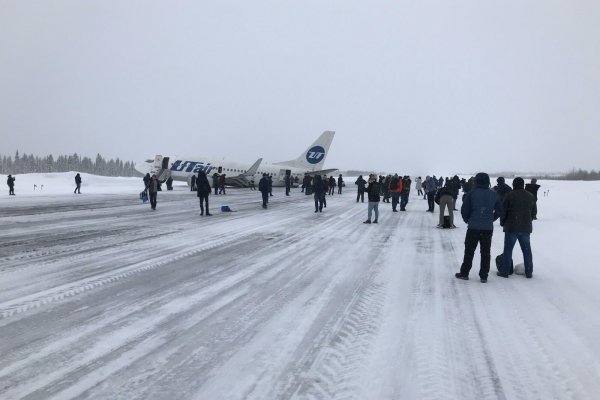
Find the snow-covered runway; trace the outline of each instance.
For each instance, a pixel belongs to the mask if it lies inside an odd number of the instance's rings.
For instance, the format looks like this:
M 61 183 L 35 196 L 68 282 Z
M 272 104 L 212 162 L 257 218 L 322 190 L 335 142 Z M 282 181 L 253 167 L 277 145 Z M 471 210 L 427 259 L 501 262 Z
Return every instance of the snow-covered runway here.
M 392 213 L 389 205 L 381 203 L 379 224 L 365 225 L 366 203 L 356 203 L 354 187 L 348 187 L 343 195 L 328 196 L 324 213 L 315 213 L 311 198 L 295 189 L 289 198 L 276 189 L 268 210 L 260 208 L 260 192 L 231 188 L 226 196 L 210 196 L 212 217 L 201 217 L 196 196 L 180 185 L 172 192 L 159 192 L 157 212 L 138 201 L 139 178 L 113 191 L 82 187 L 83 195 L 26 193 L 0 198 L 0 399 L 553 399 L 595 399 L 600 391 L 600 277 L 593 259 L 600 231 L 600 213 L 589 206 L 600 199 L 600 186 L 595 183 L 542 182 L 554 195 L 540 200 L 540 220 L 533 225 L 534 279 L 496 277 L 494 267 L 486 285 L 477 279 L 478 253 L 470 282 L 454 279 L 462 258 L 465 223 L 453 230 L 434 229 L 438 217 L 425 212 L 426 202 L 412 194 L 406 212 Z M 502 229 L 496 225 L 491 254 L 502 252 Z M 236 212 L 218 213 L 222 204 L 227 204 Z M 522 260 L 518 245 L 514 254 L 515 262 Z

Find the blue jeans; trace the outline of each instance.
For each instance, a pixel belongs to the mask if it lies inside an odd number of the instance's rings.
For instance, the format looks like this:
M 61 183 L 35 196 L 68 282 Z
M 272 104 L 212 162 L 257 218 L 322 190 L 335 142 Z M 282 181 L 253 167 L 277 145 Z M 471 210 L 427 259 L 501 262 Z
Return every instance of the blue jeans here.
M 400 192 L 391 192 L 392 202 L 392 209 L 395 210 L 396 210 L 397 206 L 399 203 L 400 196 Z
M 518 240 L 523 253 L 525 270 L 526 276 L 531 276 L 533 268 L 531 245 L 530 244 L 530 233 L 518 232 L 505 232 L 503 260 L 502 273 L 508 274 L 512 258 L 513 249 L 517 240 Z
M 400 206 L 401 210 L 405 210 L 406 205 L 408 204 L 409 198 L 409 193 L 404 193 L 406 192 L 402 193 L 400 197 L 401 197 Z
M 371 221 L 371 218 L 373 210 L 374 210 L 375 214 L 375 220 L 378 220 L 378 208 L 379 202 L 373 202 L 369 201 L 368 204 L 368 221 Z

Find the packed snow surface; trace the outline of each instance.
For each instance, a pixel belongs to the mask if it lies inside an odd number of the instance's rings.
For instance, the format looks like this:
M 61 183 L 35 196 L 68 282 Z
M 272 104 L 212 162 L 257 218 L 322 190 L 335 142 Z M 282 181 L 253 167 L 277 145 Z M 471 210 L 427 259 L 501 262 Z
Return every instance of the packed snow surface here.
M 6 186 L 0 200 L 0 399 L 573 399 L 597 399 L 600 395 L 600 272 L 597 247 L 600 237 L 600 183 L 541 181 L 538 204 L 539 212 L 532 236 L 534 267 L 533 280 L 513 274 L 508 280 L 496 276 L 494 265 L 487 284 L 478 282 L 479 253 L 468 281 L 454 279 L 462 260 L 466 227 L 457 216 L 457 230 L 435 229 L 439 214 L 426 213 L 426 202 L 412 191 L 406 212 L 392 213 L 390 204 L 381 203 L 379 224 L 365 225 L 367 203 L 357 203 L 353 179 L 347 178 L 343 195 L 328 196 L 324 212 L 315 214 L 313 199 L 294 188 L 289 198 L 277 187 L 266 211 L 261 208 L 260 193 L 246 189 L 229 189 L 226 195 L 210 197 L 212 217 L 200 216 L 197 196 L 184 186 L 159 193 L 157 211 L 140 202 L 141 178 L 104 178 L 83 174 L 82 194 L 73 194 L 75 173 L 18 175 L 13 197 Z M 502 253 L 503 233 L 496 221 L 491 256 Z M 518 244 L 514 252 L 515 263 L 523 262 Z M 221 214 L 220 205 L 228 205 L 234 212 Z

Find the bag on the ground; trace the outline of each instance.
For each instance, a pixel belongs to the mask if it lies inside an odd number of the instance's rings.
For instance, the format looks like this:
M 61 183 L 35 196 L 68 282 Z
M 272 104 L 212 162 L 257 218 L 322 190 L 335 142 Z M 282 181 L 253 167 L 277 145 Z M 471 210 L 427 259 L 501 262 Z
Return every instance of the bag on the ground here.
M 503 254 L 501 254 L 497 256 L 495 260 L 497 269 L 499 273 L 502 269 L 503 261 Z M 511 260 L 511 262 L 509 270 L 509 275 L 512 275 L 514 272 L 514 267 L 513 260 Z
M 230 212 L 232 211 L 228 205 L 225 205 L 221 206 L 221 212 Z
M 450 219 L 450 217 L 448 216 L 444 216 L 443 224 L 442 227 L 447 229 L 451 228 Z
M 525 270 L 524 263 L 520 263 L 514 266 L 514 273 L 518 275 L 525 275 Z

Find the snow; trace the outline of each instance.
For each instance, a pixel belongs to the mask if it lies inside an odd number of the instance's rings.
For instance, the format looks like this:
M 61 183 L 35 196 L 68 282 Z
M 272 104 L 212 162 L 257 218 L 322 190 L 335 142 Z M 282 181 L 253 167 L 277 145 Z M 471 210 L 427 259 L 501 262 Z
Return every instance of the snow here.
M 453 278 L 462 260 L 466 227 L 457 217 L 458 230 L 435 230 L 438 215 L 425 212 L 426 204 L 413 190 L 406 212 L 392 213 L 390 205 L 381 203 L 379 225 L 365 225 L 367 203 L 356 203 L 354 185 L 349 184 L 342 195 L 328 196 L 324 213 L 314 213 L 312 198 L 295 189 L 289 198 L 277 187 L 266 211 L 261 208 L 260 193 L 246 189 L 229 189 L 226 196 L 210 196 L 212 217 L 200 217 L 198 199 L 184 184 L 158 194 L 157 212 L 139 200 L 141 178 L 109 178 L 82 174 L 82 194 L 74 194 L 74 173 L 17 175 L 16 196 L 0 195 L 0 399 L 579 399 L 595 399 L 600 391 L 600 275 L 595 258 L 600 228 L 600 182 L 540 181 L 539 212 L 532 236 L 534 279 L 514 275 L 507 279 L 496 277 L 494 266 L 487 284 L 478 281 L 478 252 L 469 282 Z M 503 234 L 496 222 L 491 255 L 502 253 Z M 513 255 L 515 263 L 523 262 L 518 244 Z M 220 205 L 229 205 L 235 212 L 219 213 Z

